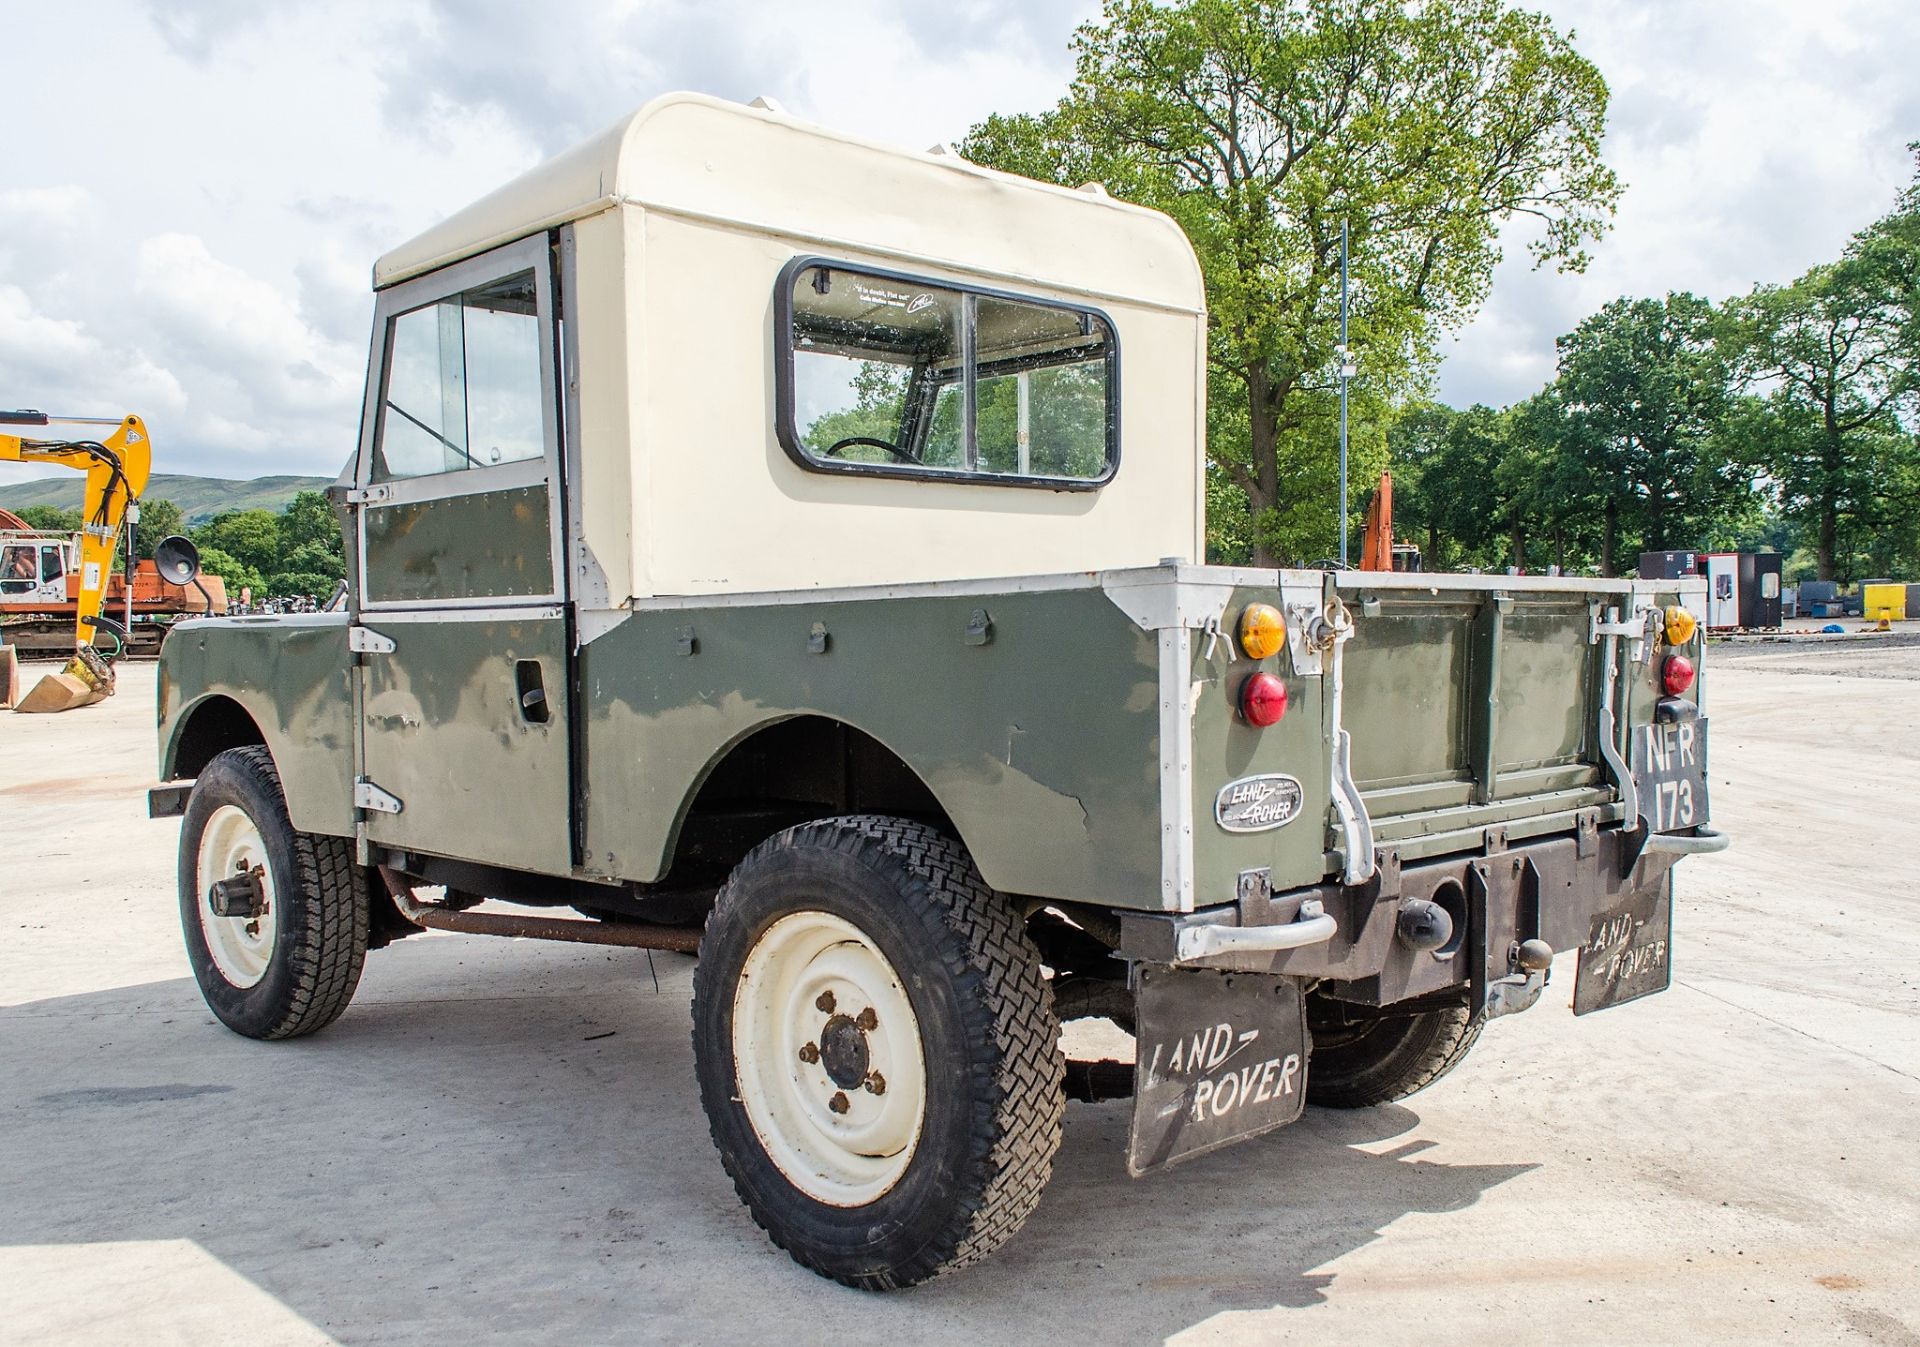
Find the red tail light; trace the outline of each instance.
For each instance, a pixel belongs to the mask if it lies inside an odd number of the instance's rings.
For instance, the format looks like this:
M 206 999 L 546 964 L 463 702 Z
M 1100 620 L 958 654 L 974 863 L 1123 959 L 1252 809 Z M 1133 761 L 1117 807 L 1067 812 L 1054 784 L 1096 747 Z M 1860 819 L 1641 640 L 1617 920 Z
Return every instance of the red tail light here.
M 1266 727 L 1278 722 L 1286 713 L 1288 702 L 1287 686 L 1283 681 L 1270 673 L 1256 672 L 1248 677 L 1242 685 L 1240 695 L 1240 710 L 1247 722 L 1258 727 Z
M 1692 661 L 1682 654 L 1669 654 L 1664 660 L 1662 667 L 1662 682 L 1667 694 L 1676 696 L 1686 692 L 1693 684 L 1696 674 Z

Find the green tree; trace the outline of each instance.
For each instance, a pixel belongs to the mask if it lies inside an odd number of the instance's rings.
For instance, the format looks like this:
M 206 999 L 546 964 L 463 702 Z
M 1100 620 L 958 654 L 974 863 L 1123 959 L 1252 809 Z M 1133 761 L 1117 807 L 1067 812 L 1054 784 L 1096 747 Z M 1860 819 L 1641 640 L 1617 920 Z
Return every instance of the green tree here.
M 875 359 L 856 362 L 848 378 L 847 391 L 852 394 L 852 402 L 816 417 L 801 433 L 810 451 L 823 456 L 839 441 L 856 437 L 876 439 L 892 443 L 899 434 L 911 370 L 906 367 Z M 899 461 L 883 449 L 862 445 L 845 447 L 836 456 L 846 461 L 885 464 Z
M 338 518 L 323 493 L 316 491 L 303 491 L 296 494 L 285 508 L 278 523 L 278 537 L 283 557 L 308 546 L 320 546 L 334 556 L 344 556 L 343 545 Z
M 229 601 L 239 603 L 242 588 L 250 588 L 256 598 L 268 594 L 268 585 L 261 572 L 214 545 L 202 545 L 199 550 L 202 570 L 207 574 L 220 577 L 225 583 Z
M 1920 304 L 1916 304 L 1916 275 L 1920 273 L 1920 183 L 1918 178 L 1894 213 L 1855 237 L 1840 261 L 1815 267 L 1789 285 L 1761 285 L 1730 305 L 1726 337 L 1751 398 L 1743 407 L 1741 437 L 1776 488 L 1784 513 L 1802 527 L 1820 579 L 1837 579 L 1854 551 L 1887 535 L 1910 535 L 1920 506 L 1920 450 L 1914 435 L 1915 400 L 1920 388 Z
M 1458 412 L 1440 402 L 1420 401 L 1406 407 L 1389 432 L 1393 481 L 1394 530 L 1398 538 L 1417 540 L 1422 549 L 1424 567 L 1429 570 L 1448 569 L 1448 554 L 1457 549 L 1445 530 L 1449 490 L 1445 466 L 1436 466 Z
M 183 513 L 174 502 L 161 498 L 147 498 L 140 503 L 140 519 L 136 527 L 136 554 L 140 560 L 152 560 L 155 546 L 167 536 L 183 534 L 186 529 Z
M 268 574 L 276 569 L 281 549 L 279 519 L 269 511 L 254 509 L 220 513 L 194 532 L 194 541 L 204 551 L 209 548 L 215 549 L 245 566 L 256 575 Z
M 82 519 L 80 510 L 61 507 L 43 506 L 26 506 L 15 512 L 32 529 L 54 532 L 77 532 L 81 527 Z
M 1502 223 L 1520 214 L 1540 221 L 1536 259 L 1578 268 L 1585 244 L 1603 232 L 1619 187 L 1599 157 L 1608 92 L 1599 73 L 1546 18 L 1488 0 L 1185 0 L 1108 0 L 1101 19 L 1078 30 L 1076 78 L 1056 109 L 1038 116 L 996 116 L 974 128 L 962 152 L 978 162 L 1070 185 L 1097 178 L 1117 195 L 1168 211 L 1185 229 L 1203 264 L 1210 314 L 1209 456 L 1217 472 L 1246 497 L 1252 559 L 1263 565 L 1328 551 L 1341 509 L 1365 498 L 1378 468 L 1355 460 L 1354 499 L 1335 507 L 1338 276 L 1341 223 L 1352 230 L 1353 342 L 1362 372 L 1352 391 L 1362 453 L 1381 463 L 1391 396 L 1432 367 L 1438 335 L 1472 316 L 1488 288 Z
M 1558 476 L 1562 485 L 1597 503 L 1602 521 L 1599 560 L 1603 574 L 1618 574 L 1625 540 L 1649 552 L 1696 544 L 1703 533 L 1738 510 L 1751 495 L 1751 476 L 1726 460 L 1721 432 L 1728 405 L 1728 375 L 1715 342 L 1715 315 L 1709 302 L 1681 291 L 1658 299 L 1616 299 L 1557 341 L 1560 368 L 1553 393 L 1563 414 L 1571 423 L 1560 443 L 1573 459 Z

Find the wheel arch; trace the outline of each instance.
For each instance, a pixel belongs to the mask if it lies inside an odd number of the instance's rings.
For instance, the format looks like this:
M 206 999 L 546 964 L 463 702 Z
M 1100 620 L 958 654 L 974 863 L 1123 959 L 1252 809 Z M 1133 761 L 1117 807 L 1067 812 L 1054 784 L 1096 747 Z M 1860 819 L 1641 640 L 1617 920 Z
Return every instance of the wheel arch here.
M 235 698 L 218 692 L 203 695 L 179 714 L 162 756 L 161 780 L 196 778 L 218 753 L 234 748 L 261 745 L 272 755 L 273 749 L 257 718 Z
M 968 841 L 938 791 L 893 745 L 851 719 L 815 712 L 773 714 L 744 727 L 715 747 L 683 792 L 680 807 L 664 839 L 660 872 L 665 875 L 690 863 L 712 862 L 730 868 L 760 841 L 790 824 L 839 814 L 881 813 L 922 820 L 954 835 L 964 847 Z

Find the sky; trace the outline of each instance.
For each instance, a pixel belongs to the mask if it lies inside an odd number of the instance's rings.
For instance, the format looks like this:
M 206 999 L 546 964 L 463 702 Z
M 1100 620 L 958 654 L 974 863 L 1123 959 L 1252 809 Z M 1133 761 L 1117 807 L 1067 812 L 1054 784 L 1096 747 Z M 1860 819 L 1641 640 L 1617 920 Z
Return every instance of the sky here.
M 237 477 L 336 471 L 352 451 L 364 377 L 372 258 L 660 92 L 684 87 L 742 101 L 768 94 L 805 119 L 916 149 L 957 139 L 989 113 L 1046 109 L 1071 77 L 1070 33 L 1098 8 L 1081 0 L 948 0 L 944 4 L 718 0 L 276 0 L 0 0 L 9 111 L 0 128 L 0 403 L 72 414 L 143 414 L 155 437 L 156 470 Z M 1605 156 L 1627 184 L 1613 228 L 1582 275 L 1532 270 L 1517 227 L 1480 316 L 1444 344 L 1437 392 L 1450 403 L 1503 405 L 1536 392 L 1554 373 L 1554 339 L 1612 298 L 1685 289 L 1719 299 L 1834 257 L 1851 233 L 1885 211 L 1913 171 L 1906 143 L 1920 138 L 1920 31 L 1911 0 L 1547 0 L 1542 5 L 1599 67 L 1613 89 Z M 43 474 L 0 466 L 0 481 Z

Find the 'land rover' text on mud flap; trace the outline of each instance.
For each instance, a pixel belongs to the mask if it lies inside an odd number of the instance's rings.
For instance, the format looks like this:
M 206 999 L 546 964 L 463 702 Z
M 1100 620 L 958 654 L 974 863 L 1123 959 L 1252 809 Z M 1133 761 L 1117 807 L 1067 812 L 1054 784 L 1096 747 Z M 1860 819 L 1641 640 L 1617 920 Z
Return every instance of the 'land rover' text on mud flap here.
M 1193 1157 L 1298 1120 L 1304 1107 L 1309 1046 L 1300 981 L 1293 978 L 1143 964 L 1137 973 L 1135 1099 L 1128 1158 L 1129 1173 L 1137 1177 L 1151 1169 Z

